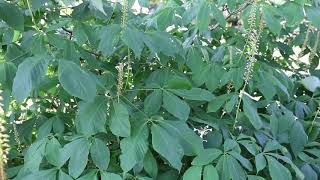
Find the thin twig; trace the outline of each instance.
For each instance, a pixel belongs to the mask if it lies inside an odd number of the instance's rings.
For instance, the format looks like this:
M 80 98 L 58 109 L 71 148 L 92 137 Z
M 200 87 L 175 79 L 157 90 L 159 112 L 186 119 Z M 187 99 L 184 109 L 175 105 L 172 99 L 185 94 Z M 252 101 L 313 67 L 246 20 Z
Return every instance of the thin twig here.
M 229 19 L 234 15 L 242 11 L 252 3 L 251 1 L 250 1 L 246 3 L 242 6 L 234 11 L 227 15 L 225 19 L 227 20 Z M 215 24 L 212 28 L 209 29 L 212 31 L 219 27 L 221 25 L 219 23 Z

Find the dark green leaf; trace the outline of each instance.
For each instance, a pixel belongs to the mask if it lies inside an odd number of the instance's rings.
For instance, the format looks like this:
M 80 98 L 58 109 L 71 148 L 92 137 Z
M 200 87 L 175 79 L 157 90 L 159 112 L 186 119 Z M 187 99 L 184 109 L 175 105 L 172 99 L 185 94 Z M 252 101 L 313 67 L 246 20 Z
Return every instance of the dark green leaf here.
M 148 151 L 145 156 L 143 163 L 144 168 L 147 173 L 153 178 L 155 179 L 157 178 L 158 170 L 158 166 L 157 161 L 152 154 L 151 151 Z
M 110 121 L 109 125 L 112 133 L 115 135 L 123 137 L 129 137 L 130 135 L 131 128 L 129 118 L 129 114 L 127 109 L 124 105 L 120 103 L 114 102 L 113 104 L 112 111 L 110 117 Z
M 123 180 L 121 176 L 117 174 L 107 172 L 103 172 L 102 174 L 101 172 L 101 180 Z
M 187 169 L 183 176 L 183 180 L 201 180 L 202 168 L 202 166 L 191 166 L 191 167 Z
M 1 1 L 0 4 L 0 19 L 1 19 L 7 23 L 8 25 L 17 30 L 22 31 L 24 30 L 24 17 L 22 12 L 18 7 L 13 4 L 9 3 L 5 1 Z
M 257 129 L 259 129 L 263 126 L 261 118 L 259 116 L 255 105 L 249 97 L 245 95 L 244 94 L 242 98 L 243 100 L 243 109 L 245 114 L 248 118 L 253 126 Z
M 193 130 L 189 128 L 185 122 L 179 121 L 171 121 L 168 120 L 164 121 L 159 121 L 159 125 L 165 129 L 172 137 L 172 138 L 176 138 L 182 147 L 185 155 L 192 156 L 198 154 L 202 149 L 203 151 L 203 145 L 202 140 Z
M 298 122 L 295 122 L 293 126 L 290 130 L 289 136 L 290 146 L 294 155 L 296 156 L 301 152 L 303 151 L 305 146 L 308 142 L 308 137 L 304 130 L 304 129 L 301 123 L 297 121 Z
M 163 107 L 170 113 L 181 120 L 185 121 L 188 119 L 190 111 L 190 108 L 188 104 L 187 103 L 171 93 L 167 91 L 164 91 L 163 98 Z
M 256 154 L 255 159 L 257 173 L 265 168 L 267 163 L 266 164 L 266 160 L 263 154 L 261 153 L 257 155 Z
M 121 168 L 122 168 L 124 172 L 128 172 L 129 171 L 138 163 L 142 161 L 143 161 L 144 157 L 148 150 L 148 141 L 149 131 L 146 126 L 142 125 L 140 121 L 136 122 L 136 120 L 133 124 L 132 132 L 131 136 L 123 139 L 120 143 L 121 150 L 120 161 Z
M 262 9 L 263 13 L 263 17 L 266 22 L 268 27 L 272 32 L 276 34 L 280 34 L 281 28 L 280 20 L 277 16 L 277 11 L 275 7 L 268 5 L 264 5 Z
M 121 28 L 120 26 L 116 24 L 112 24 L 112 25 L 107 26 L 102 30 L 100 38 L 101 38 L 101 40 L 99 44 L 99 48 L 98 48 L 102 53 L 104 56 L 108 56 L 112 55 L 115 50 L 119 40 L 120 36 Z
M 86 166 L 88 161 L 89 149 L 89 143 L 83 138 L 77 140 L 76 141 L 71 148 L 71 154 L 68 167 L 69 174 L 74 178 L 76 178 L 80 176 L 84 170 Z
M 203 173 L 203 180 L 217 180 L 219 179 L 219 175 L 217 170 L 216 169 L 213 165 L 206 165 L 208 166 L 204 166 Z
M 192 165 L 206 165 L 210 163 L 214 160 L 218 158 L 222 153 L 222 151 L 218 149 L 215 149 L 211 148 L 209 149 L 204 149 L 198 154 L 199 155 L 195 157 L 192 162 Z
M 18 67 L 18 69 L 15 77 L 13 82 L 12 93 L 16 100 L 20 103 L 26 98 L 27 98 L 31 91 L 39 85 L 43 79 L 45 74 L 47 70 L 49 59 L 48 57 L 36 56 L 38 57 L 30 57 L 24 60 Z
M 81 102 L 80 104 L 79 111 L 75 120 L 75 124 L 77 129 L 77 132 L 82 134 L 91 135 L 100 132 L 105 132 L 106 115 L 107 107 L 107 100 L 106 98 L 101 96 L 97 96 L 93 101 L 85 102 Z
M 310 8 L 310 6 L 306 6 L 305 9 L 306 14 L 308 18 L 315 27 L 320 28 L 320 18 L 319 20 L 320 14 L 320 7 L 311 6 Z
M 292 178 L 290 171 L 284 166 L 280 163 L 274 158 L 270 156 L 266 156 L 267 162 L 268 162 L 268 166 L 271 178 L 274 180 L 291 180 Z
M 225 27 L 226 25 L 226 21 L 222 12 L 222 11 L 219 10 L 216 6 L 212 4 L 210 7 L 211 7 L 211 11 L 212 11 L 214 17 L 217 21 L 221 27 Z
M 191 89 L 192 87 L 192 85 L 190 81 L 186 78 L 178 76 L 174 76 L 168 80 L 165 85 L 167 88 L 174 89 Z
M 101 170 L 107 170 L 110 160 L 110 153 L 109 149 L 105 143 L 102 140 L 95 138 L 94 139 L 90 149 L 90 154 L 93 161 L 96 166 Z
M 193 88 L 189 90 L 181 89 L 177 90 L 175 89 L 170 91 L 181 97 L 189 100 L 206 101 L 210 101 L 214 99 L 215 97 L 212 93 L 204 89 L 198 88 Z
M 181 160 L 183 156 L 183 149 L 177 140 L 170 135 L 164 128 L 155 124 L 153 124 L 151 128 L 152 138 L 152 145 L 155 151 L 159 153 L 162 156 L 169 162 L 171 166 L 178 170 L 180 170 L 182 166 Z
M 160 109 L 162 104 L 162 98 L 163 100 L 162 94 L 164 93 L 160 90 L 155 90 L 149 95 L 145 98 L 144 105 L 144 111 L 148 114 L 152 115 L 157 113 Z
M 71 61 L 64 60 L 60 60 L 59 63 L 59 80 L 62 85 L 62 86 L 70 95 L 75 96 L 87 101 L 93 100 L 93 99 L 96 95 L 96 83 L 94 79 L 78 65 Z
M 199 8 L 197 16 L 197 26 L 200 31 L 204 31 L 208 30 L 208 28 L 210 21 L 210 15 L 209 17 L 210 8 L 209 3 L 208 5 L 207 1 L 202 1 L 202 2 Z
M 139 58 L 144 47 L 143 38 L 143 34 L 139 31 L 135 29 L 132 29 L 128 27 L 126 27 L 123 32 L 121 37 L 124 43 L 130 48 L 134 51 L 135 55 L 135 56 Z

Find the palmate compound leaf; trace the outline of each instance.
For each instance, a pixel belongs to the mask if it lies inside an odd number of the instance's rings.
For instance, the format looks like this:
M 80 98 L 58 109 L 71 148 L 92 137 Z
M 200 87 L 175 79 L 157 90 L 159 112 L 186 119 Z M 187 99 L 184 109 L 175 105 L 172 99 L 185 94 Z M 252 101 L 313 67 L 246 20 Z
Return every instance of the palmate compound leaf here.
M 164 128 L 158 125 L 154 124 L 151 127 L 152 139 L 152 143 L 153 149 L 166 159 L 174 169 L 180 170 L 182 166 L 182 164 L 181 160 L 183 156 L 183 149 L 177 139 L 173 138 L 172 137 Z
M 46 73 L 49 61 L 49 57 L 45 56 L 33 56 L 35 57 L 30 57 L 25 59 L 18 67 L 18 71 L 17 69 L 16 75 L 13 81 L 12 93 L 13 97 L 17 100 L 18 103 L 20 103 L 26 98 L 27 98 L 31 91 L 39 85 L 43 79 L 45 74 Z
M 78 65 L 71 61 L 65 60 L 60 60 L 59 63 L 58 75 L 59 81 L 64 89 L 71 95 L 87 101 L 91 101 L 96 95 L 96 83 L 95 79 L 91 78 L 93 77 L 85 71 Z
M 148 142 L 149 131 L 148 128 L 143 122 L 139 121 L 134 121 L 132 131 L 131 137 L 127 137 L 121 140 L 120 145 L 121 150 L 120 161 L 120 165 L 123 171 L 126 172 L 130 171 L 135 165 L 143 160 L 148 150 L 149 143 Z

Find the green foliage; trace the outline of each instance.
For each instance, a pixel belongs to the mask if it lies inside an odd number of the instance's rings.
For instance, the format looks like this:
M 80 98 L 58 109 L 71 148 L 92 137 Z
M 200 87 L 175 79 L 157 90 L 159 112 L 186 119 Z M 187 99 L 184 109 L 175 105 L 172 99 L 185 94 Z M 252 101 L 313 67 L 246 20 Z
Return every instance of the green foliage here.
M 5 112 L 6 129 L 10 137 L 10 151 L 6 171 L 6 178 L 16 180 L 99 180 L 120 180 L 124 179 L 153 180 L 205 180 L 218 179 L 227 180 L 302 179 L 319 180 L 320 168 L 320 63 L 320 0 L 269 0 L 265 1 L 219 0 L 215 1 L 197 0 L 188 1 L 176 0 L 163 1 L 159 4 L 145 0 L 132 1 L 82 0 L 34 0 L 8 1 L 0 0 L 0 106 Z

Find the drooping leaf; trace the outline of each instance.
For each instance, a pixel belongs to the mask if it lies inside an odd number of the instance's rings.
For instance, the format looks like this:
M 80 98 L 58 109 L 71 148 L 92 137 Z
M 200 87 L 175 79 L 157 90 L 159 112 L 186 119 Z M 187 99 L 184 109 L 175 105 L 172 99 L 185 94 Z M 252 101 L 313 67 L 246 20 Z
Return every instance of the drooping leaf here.
M 177 53 L 178 47 L 176 47 L 176 43 L 172 40 L 174 39 L 167 33 L 165 32 L 149 32 L 151 33 L 146 33 L 143 39 L 146 45 L 151 51 L 155 53 L 159 53 L 161 52 L 168 56 L 173 56 Z
M 263 154 L 261 153 L 255 156 L 255 161 L 257 173 L 265 168 L 267 164 L 266 161 L 266 160 Z
M 101 180 L 112 180 L 110 179 L 115 180 L 123 180 L 121 176 L 117 174 L 106 172 L 102 172 L 101 175 Z
M 109 149 L 105 143 L 101 140 L 97 138 L 94 138 L 93 142 L 90 148 L 90 154 L 92 159 L 94 163 L 99 169 L 103 170 L 107 170 L 110 160 L 110 153 Z
M 320 88 L 320 81 L 318 77 L 312 76 L 308 76 L 310 77 L 307 77 L 302 80 L 301 81 L 302 85 L 307 89 L 312 92 L 314 92 L 319 86 Z
M 70 157 L 71 155 L 62 148 L 59 142 L 56 138 L 53 138 L 49 140 L 46 146 L 45 155 L 45 156 L 49 163 L 58 167 L 59 167 L 63 166 Z
M 47 70 L 49 59 L 48 57 L 38 56 L 34 57 L 30 57 L 25 59 L 18 67 L 18 69 L 15 77 L 13 82 L 12 93 L 16 100 L 20 103 L 26 98 L 27 98 L 31 91 L 39 85 L 43 79 L 45 74 Z
M 112 25 L 107 26 L 102 30 L 100 38 L 101 36 L 101 38 L 98 49 L 101 51 L 104 56 L 108 56 L 112 55 L 115 50 L 117 45 L 119 41 L 120 36 L 121 28 L 119 25 L 115 24 Z
M 172 137 L 172 138 L 176 138 L 183 149 L 185 155 L 192 156 L 200 153 L 203 149 L 203 145 L 202 140 L 193 130 L 189 128 L 185 122 L 179 121 L 175 121 L 165 120 L 163 121 L 159 121 L 159 125 L 165 129 Z
M 43 139 L 37 141 L 32 144 L 27 150 L 25 155 L 24 156 L 24 168 L 23 166 L 24 171 L 36 172 L 39 171 L 39 167 L 42 160 L 45 154 L 45 147 L 47 142 L 47 138 L 43 138 Z
M 211 11 L 212 11 L 214 17 L 217 21 L 221 27 L 225 27 L 226 25 L 226 21 L 224 16 L 223 15 L 222 11 L 218 9 L 215 5 L 212 4 L 210 7 L 211 7 Z
M 148 150 L 148 140 L 149 132 L 146 126 L 144 126 L 140 124 L 142 122 L 138 121 L 133 123 L 132 133 L 130 137 L 124 138 L 120 143 L 121 152 L 120 159 L 120 165 L 124 172 L 128 172 L 129 171 L 138 163 L 142 161 L 143 161 L 144 157 Z
M 201 180 L 202 168 L 202 166 L 191 166 L 191 167 L 187 169 L 183 176 L 183 180 Z
M 320 21 L 318 17 L 320 16 L 320 7 L 311 6 L 311 7 L 308 6 L 305 8 L 306 14 L 308 18 L 315 27 L 320 28 Z
M 203 174 L 203 180 L 217 180 L 219 179 L 219 175 L 217 170 L 216 169 L 213 165 L 206 165 L 205 167 L 204 165 Z
M 121 37 L 123 42 L 131 49 L 134 51 L 135 56 L 139 58 L 144 47 L 143 38 L 143 34 L 139 31 L 136 29 L 132 29 L 128 27 L 126 27 L 123 32 Z
M 278 15 L 277 11 L 275 7 L 268 5 L 264 5 L 262 9 L 263 13 L 263 17 L 266 22 L 268 27 L 271 31 L 272 32 L 276 34 L 279 34 L 281 30 L 280 18 L 277 17 Z
M 123 137 L 128 137 L 130 136 L 131 128 L 129 118 L 129 114 L 127 109 L 123 104 L 116 102 L 113 103 L 112 111 L 110 115 L 110 120 L 109 124 L 111 132 L 115 135 Z
M 247 96 L 245 95 L 242 97 L 243 101 L 243 109 L 245 114 L 248 118 L 253 126 L 257 129 L 259 129 L 263 126 L 262 121 L 258 114 L 257 110 L 251 99 Z
M 103 6 L 103 1 L 101 0 L 90 0 L 90 4 L 95 8 L 101 12 L 105 15 L 106 15 L 106 11 L 105 13 Z
M 286 22 L 289 26 L 293 26 L 298 24 L 303 20 L 304 16 L 303 10 L 303 6 L 300 5 L 293 2 L 287 2 L 283 7 L 281 12 L 283 13 L 285 18 L 286 18 Z
M 191 83 L 187 78 L 178 76 L 174 76 L 168 80 L 165 85 L 167 88 L 174 89 L 190 89 L 192 88 L 192 84 Z
M 294 155 L 296 156 L 301 152 L 303 151 L 305 146 L 308 142 L 308 137 L 301 123 L 297 121 L 294 124 L 290 130 L 289 138 L 290 144 L 290 146 Z
M 87 141 L 83 138 L 76 140 L 76 142 L 72 144 L 70 151 L 71 154 L 68 166 L 68 171 L 71 177 L 76 178 L 80 176 L 84 170 L 86 166 L 88 161 L 89 149 L 89 145 Z
M 158 174 L 158 167 L 157 160 L 156 160 L 151 152 L 152 151 L 148 151 L 145 156 L 143 163 L 143 165 L 145 170 L 152 178 L 156 179 L 156 178 Z
M 199 155 L 195 157 L 192 162 L 192 165 L 206 165 L 210 163 L 214 160 L 218 158 L 222 153 L 222 151 L 218 149 L 210 148 L 208 149 L 204 149 L 198 154 Z
M 79 66 L 73 62 L 71 61 L 64 60 L 60 60 L 59 63 L 59 81 L 64 89 L 71 95 L 74 96 L 78 97 L 81 99 L 88 101 L 92 100 L 96 95 L 96 83 L 94 79 L 85 71 Z
M 292 178 L 290 171 L 284 166 L 274 158 L 270 156 L 266 156 L 267 162 L 268 162 L 268 166 L 271 178 L 275 180 L 291 180 Z
M 8 25 L 17 30 L 22 31 L 24 30 L 24 17 L 22 11 L 16 6 L 13 3 L 9 3 L 5 1 L 1 1 L 0 4 L 0 19 L 6 22 Z
M 107 102 L 106 98 L 101 96 L 97 96 L 93 101 L 85 102 L 80 103 L 79 111 L 75 120 L 75 123 L 78 133 L 82 133 L 87 135 L 91 135 L 100 132 L 105 132 L 106 115 L 107 107 Z
M 164 91 L 163 98 L 163 107 L 170 113 L 181 120 L 185 121 L 188 119 L 190 111 L 190 108 L 188 104 L 187 103 L 171 93 L 167 91 Z
M 172 137 L 164 128 L 158 125 L 154 124 L 153 124 L 151 128 L 152 138 L 152 143 L 153 149 L 166 159 L 170 164 L 173 167 L 178 170 L 180 170 L 182 166 L 181 160 L 183 156 L 183 149 L 177 140 L 178 139 L 172 138 Z
M 204 89 L 198 88 L 193 88 L 189 90 L 181 89 L 175 90 L 177 89 L 170 90 L 170 91 L 179 96 L 186 99 L 191 100 L 206 101 L 210 101 L 214 99 L 215 97 L 212 93 Z
M 162 98 L 162 96 L 163 92 L 160 90 L 155 90 L 149 95 L 145 98 L 144 105 L 144 111 L 148 114 L 152 115 L 157 113 L 161 107 L 162 103 L 163 96 Z
M 236 159 L 229 155 L 228 157 L 227 155 L 227 164 L 228 170 L 232 179 L 237 180 L 246 179 L 246 175 L 243 169 Z
M 230 99 L 231 96 L 228 94 L 223 94 L 225 95 L 218 96 L 211 101 L 209 103 L 207 108 L 207 112 L 215 112 L 223 106 L 228 99 Z
M 197 26 L 200 31 L 204 31 L 208 30 L 208 28 L 210 21 L 210 15 L 209 17 L 210 8 L 209 4 L 205 1 L 202 1 L 202 2 L 199 8 L 197 16 Z

